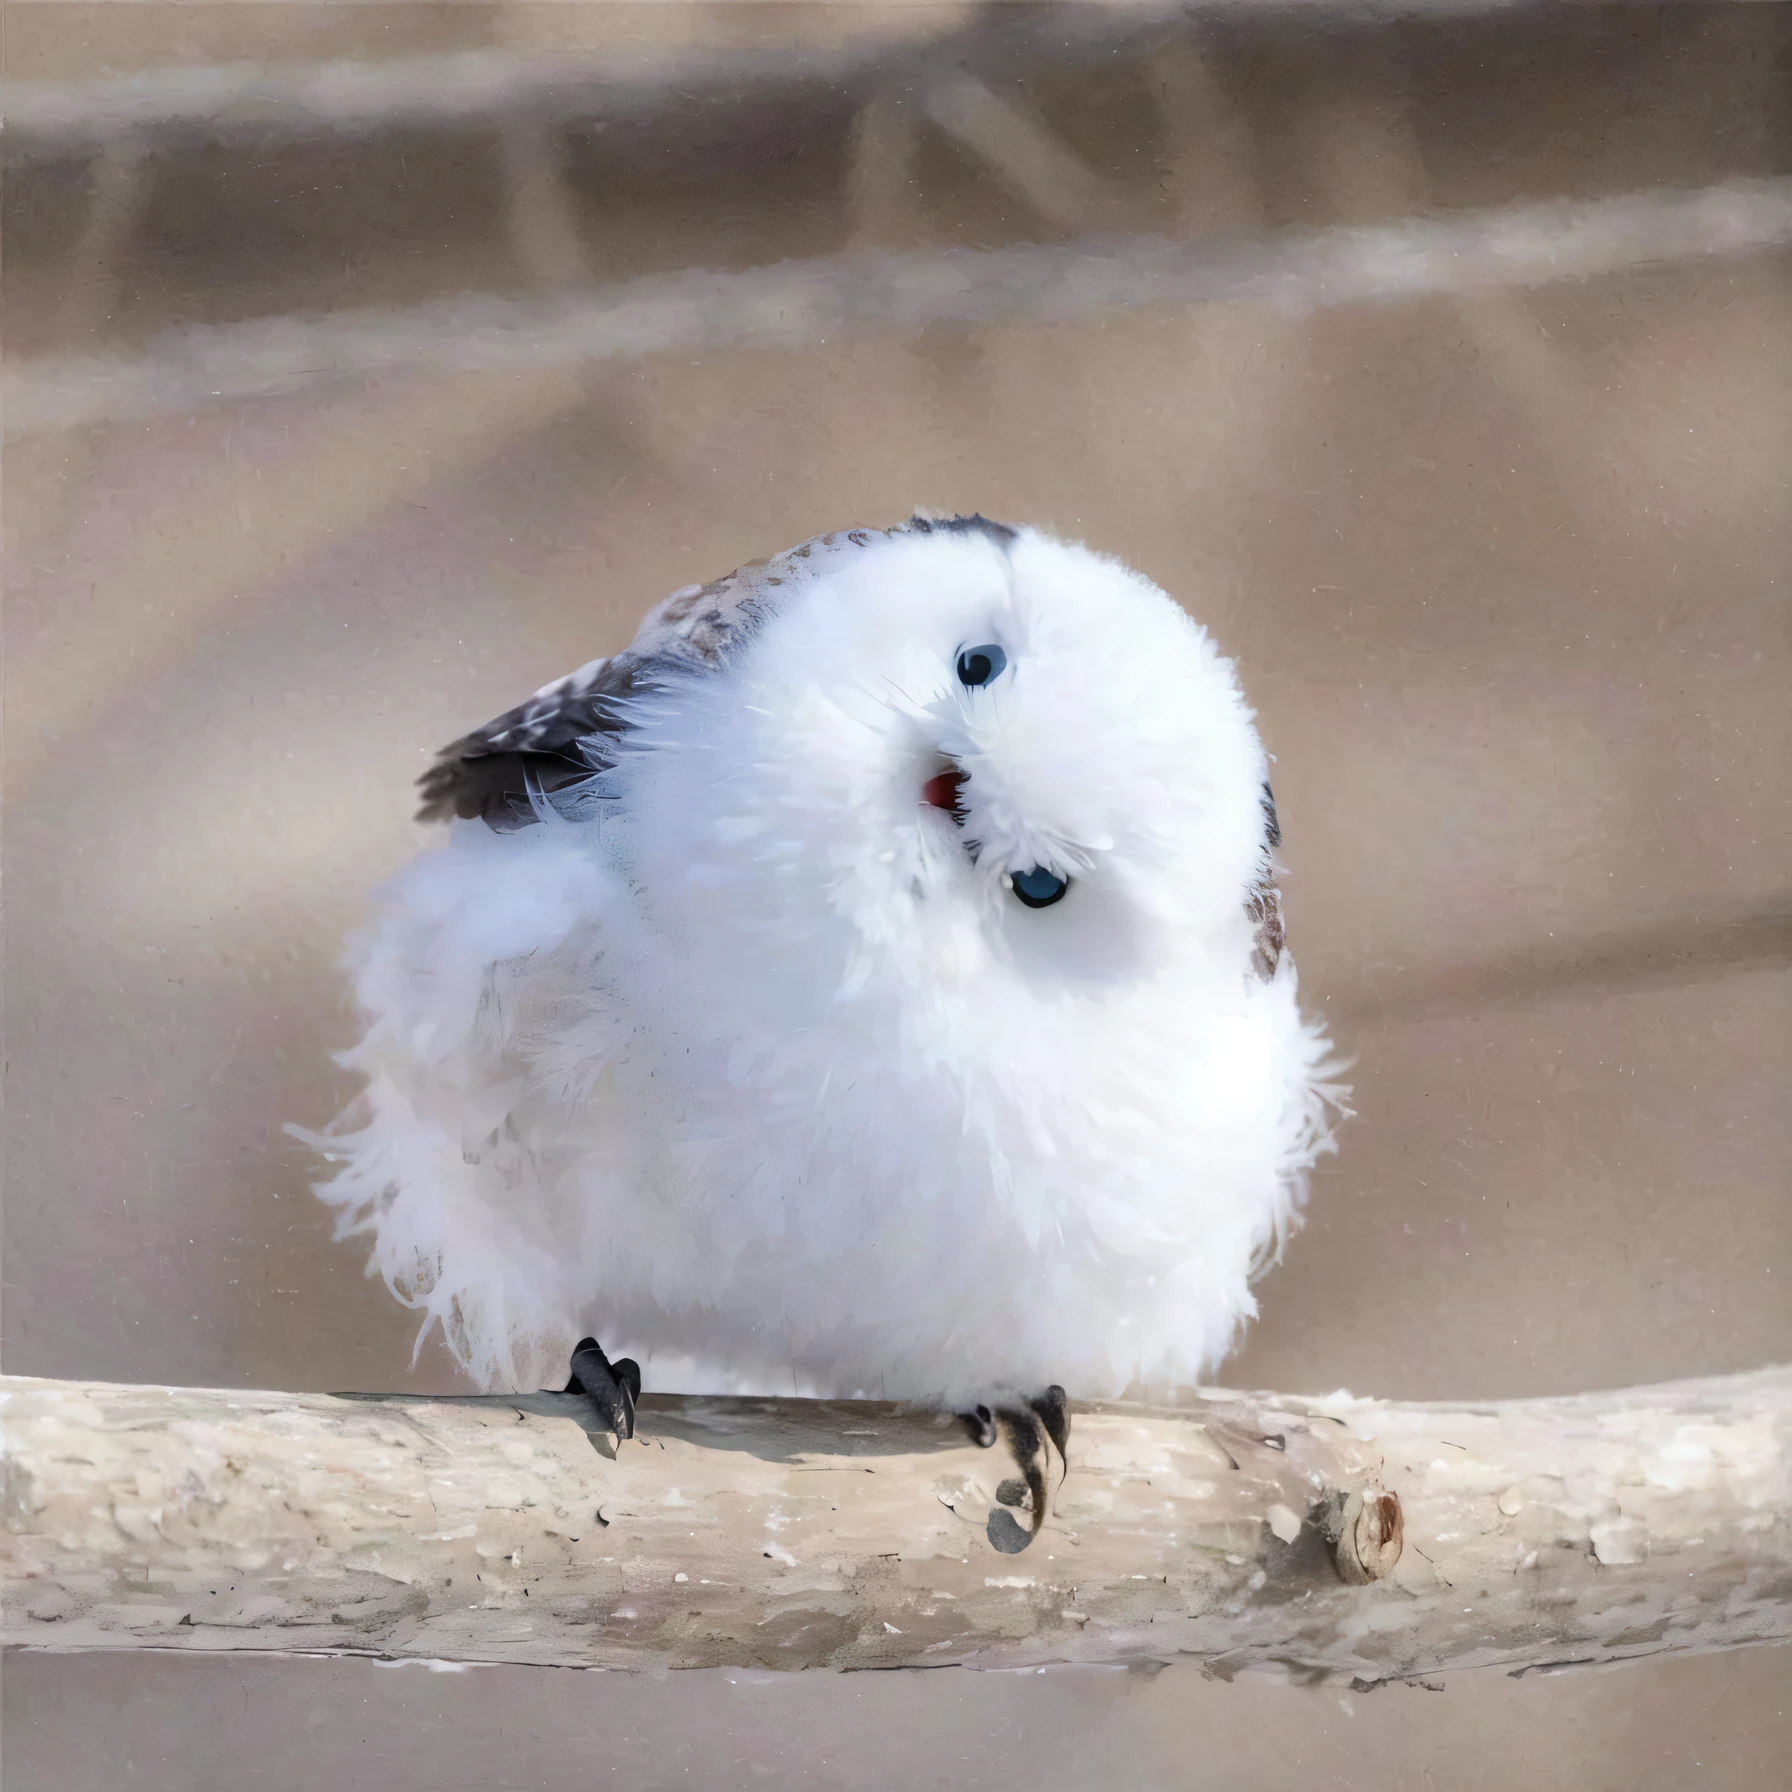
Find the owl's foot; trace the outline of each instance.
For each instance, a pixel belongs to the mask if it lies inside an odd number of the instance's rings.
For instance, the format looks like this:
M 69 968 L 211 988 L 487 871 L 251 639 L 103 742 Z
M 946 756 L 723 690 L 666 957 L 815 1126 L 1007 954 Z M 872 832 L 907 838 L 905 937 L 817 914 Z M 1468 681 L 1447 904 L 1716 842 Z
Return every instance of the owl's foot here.
M 1068 1472 L 1067 1449 L 1071 1422 L 1065 1390 L 1054 1383 L 1038 1396 L 1029 1397 L 1022 1406 L 978 1407 L 962 1417 L 974 1441 L 988 1449 L 1004 1434 L 1025 1486 L 1004 1482 L 997 1495 L 1004 1505 L 1018 1505 L 1026 1497 L 1031 1505 L 1031 1529 L 1023 1533 L 1011 1519 L 1000 1533 L 992 1513 L 991 1541 L 1006 1553 L 1016 1553 L 1039 1534 L 1048 1510 L 1046 1485 L 1047 1439 L 1056 1448 L 1061 1464 L 1059 1486 Z
M 612 1364 L 594 1338 L 586 1337 L 580 1341 L 571 1355 L 571 1378 L 563 1392 L 583 1394 L 618 1441 L 633 1438 L 635 1430 L 635 1411 L 641 1388 L 641 1373 L 635 1361 L 624 1357 Z

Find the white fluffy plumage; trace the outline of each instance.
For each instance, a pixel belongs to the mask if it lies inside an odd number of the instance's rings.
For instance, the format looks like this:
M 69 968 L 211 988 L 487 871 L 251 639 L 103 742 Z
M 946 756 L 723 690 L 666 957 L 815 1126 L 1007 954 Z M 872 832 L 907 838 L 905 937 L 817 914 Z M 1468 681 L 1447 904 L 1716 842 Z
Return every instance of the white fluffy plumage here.
M 567 1350 L 583 1331 L 642 1359 L 650 1388 L 880 1396 L 953 1405 L 1060 1382 L 1078 1399 L 1165 1394 L 1198 1381 L 1255 1311 L 1249 1280 L 1296 1220 L 1336 1093 L 1322 1033 L 1300 1017 L 1269 857 L 1277 838 L 1263 750 L 1231 664 L 1165 592 L 1114 561 L 1035 532 L 971 519 L 829 536 L 661 604 L 624 655 L 589 666 L 448 751 L 425 789 L 463 818 L 394 880 L 350 959 L 365 1035 L 344 1060 L 367 1079 L 363 1098 L 317 1143 L 338 1165 L 320 1191 L 399 1299 L 423 1312 L 476 1383 L 515 1388 L 564 1379 Z M 1061 901 L 1026 907 L 1010 879 L 1036 866 L 1069 881 Z M 959 655 L 998 643 L 1007 664 L 981 687 L 961 682 Z

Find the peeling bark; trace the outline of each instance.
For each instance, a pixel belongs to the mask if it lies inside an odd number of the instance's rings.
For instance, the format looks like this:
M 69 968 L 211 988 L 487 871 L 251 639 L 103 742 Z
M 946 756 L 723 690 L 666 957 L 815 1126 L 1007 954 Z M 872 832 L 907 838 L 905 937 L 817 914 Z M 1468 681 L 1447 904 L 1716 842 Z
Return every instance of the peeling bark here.
M 1483 1665 L 1522 1671 L 1792 1639 L 1792 1368 L 1624 1392 L 1462 1407 L 1210 1392 L 1187 1409 L 1076 1408 L 1068 1473 L 1038 1540 L 1010 1554 L 1021 1528 L 996 1494 L 1009 1464 L 972 1446 L 957 1422 L 881 1404 L 647 1396 L 638 1439 L 619 1448 L 586 1427 L 578 1400 L 555 1394 L 482 1398 L 293 1395 L 2 1379 L 4 1642 L 35 1647 L 297 1651 L 623 1668 L 747 1665 L 788 1668 L 1154 1662 L 1192 1655 L 1221 1677 L 1262 1664 L 1369 1685 Z

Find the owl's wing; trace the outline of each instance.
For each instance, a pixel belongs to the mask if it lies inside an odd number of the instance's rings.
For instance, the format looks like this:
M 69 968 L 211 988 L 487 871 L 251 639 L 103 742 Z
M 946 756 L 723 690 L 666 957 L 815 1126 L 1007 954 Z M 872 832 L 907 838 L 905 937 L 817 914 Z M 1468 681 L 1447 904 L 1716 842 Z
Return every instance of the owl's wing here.
M 626 726 L 620 705 L 637 687 L 626 653 L 613 659 L 598 659 L 540 690 L 531 699 L 447 746 L 419 780 L 419 822 L 481 817 L 497 832 L 513 831 L 536 820 L 530 792 L 548 794 L 590 777 L 606 763 L 601 742 L 615 739 Z
M 420 780 L 420 821 L 481 818 L 496 832 L 511 832 L 537 821 L 532 794 L 546 795 L 584 781 L 613 762 L 615 744 L 629 727 L 629 699 L 680 674 L 720 672 L 732 651 L 780 601 L 781 591 L 825 559 L 851 553 L 894 534 L 981 533 L 1006 546 L 1017 531 L 980 516 L 930 517 L 919 514 L 891 531 L 855 529 L 819 536 L 768 559 L 745 565 L 709 584 L 686 586 L 649 611 L 630 646 L 612 658 L 596 660 L 537 692 L 530 700 L 447 746 Z
M 773 561 L 742 568 L 707 586 L 686 586 L 647 614 L 632 644 L 614 657 L 595 660 L 541 689 L 525 702 L 447 746 L 420 779 L 420 821 L 481 818 L 496 832 L 510 832 L 536 822 L 532 793 L 546 795 L 584 781 L 613 762 L 615 745 L 629 728 L 629 699 L 681 673 L 713 673 L 723 668 L 730 649 L 766 611 L 768 592 L 783 582 Z

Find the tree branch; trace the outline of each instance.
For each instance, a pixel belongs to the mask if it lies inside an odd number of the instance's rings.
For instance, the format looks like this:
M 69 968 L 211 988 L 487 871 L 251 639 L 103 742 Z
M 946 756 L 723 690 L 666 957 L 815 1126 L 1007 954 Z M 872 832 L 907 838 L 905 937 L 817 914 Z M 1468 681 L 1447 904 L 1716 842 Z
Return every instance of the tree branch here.
M 977 1451 L 957 1422 L 877 1403 L 647 1397 L 640 1438 L 617 1449 L 581 1421 L 581 1401 L 556 1394 L 482 1398 L 292 1395 L 0 1379 L 4 1455 L 4 1642 L 38 1647 L 312 1651 L 627 1668 L 731 1665 L 872 1667 L 1199 1660 L 1220 1676 L 1264 1663 L 1371 1684 L 1490 1664 L 1518 1673 L 1666 1651 L 1697 1651 L 1792 1639 L 1792 1367 L 1620 1393 L 1457 1407 L 1209 1392 L 1189 1409 L 1090 1407 L 1075 1412 L 1070 1470 L 1041 1535 L 1022 1553 L 1000 1453 Z
M 23 80 L 0 85 L 6 132 L 0 151 L 9 161 L 51 156 L 127 139 L 146 145 L 195 140 L 274 141 L 323 134 L 347 138 L 393 128 L 483 128 L 524 114 L 569 125 L 632 119 L 680 106 L 808 87 L 859 97 L 872 85 L 920 83 L 944 68 L 968 68 L 990 79 L 1037 64 L 1073 65 L 1118 54 L 1176 33 L 1187 21 L 1210 18 L 1241 22 L 1291 18 L 1339 27 L 1528 10 L 1537 0 L 1113 0 L 1100 6 L 1071 4 L 984 8 L 960 29 L 893 40 L 871 30 L 833 41 L 762 46 L 683 44 L 597 55 L 486 48 L 387 58 L 292 64 L 266 60 L 162 66 L 71 81 Z
M 1589 278 L 1671 261 L 1780 248 L 1792 240 L 1792 177 L 1739 181 L 1705 189 L 1514 206 L 1378 225 L 1183 242 L 1155 237 L 831 257 L 725 273 L 701 270 L 645 278 L 592 294 L 523 301 L 471 294 L 404 310 L 346 310 L 319 317 L 285 316 L 169 332 L 137 359 L 58 355 L 23 362 L 4 379 L 7 435 L 274 396 L 327 382 L 392 374 L 524 370 L 668 352 L 693 353 L 730 347 L 812 348 L 834 338 L 916 332 L 935 321 L 1063 323 L 1149 305 L 1263 300 L 1294 311 Z

